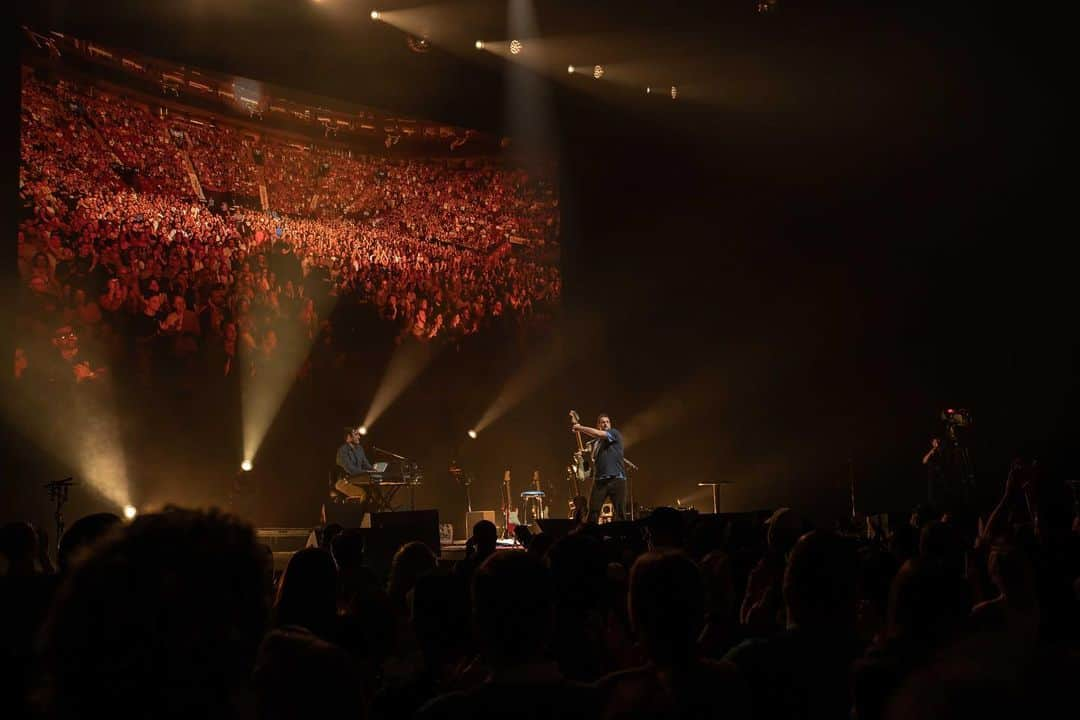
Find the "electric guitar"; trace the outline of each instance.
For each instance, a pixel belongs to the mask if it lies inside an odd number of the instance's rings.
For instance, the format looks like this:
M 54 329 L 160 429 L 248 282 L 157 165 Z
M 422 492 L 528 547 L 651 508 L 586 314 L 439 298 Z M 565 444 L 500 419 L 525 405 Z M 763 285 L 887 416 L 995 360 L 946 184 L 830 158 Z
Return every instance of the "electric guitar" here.
M 501 494 L 502 496 L 502 511 L 504 518 L 504 524 L 503 537 L 504 539 L 513 537 L 514 528 L 520 523 L 518 509 L 513 505 L 510 488 L 511 476 L 511 472 L 508 467 L 504 472 Z

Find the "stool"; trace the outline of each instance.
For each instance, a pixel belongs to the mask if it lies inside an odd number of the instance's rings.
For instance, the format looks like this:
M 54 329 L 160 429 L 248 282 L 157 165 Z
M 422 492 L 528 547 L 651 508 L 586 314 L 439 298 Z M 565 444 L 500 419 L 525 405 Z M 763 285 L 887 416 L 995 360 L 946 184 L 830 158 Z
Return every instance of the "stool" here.
M 523 502 L 524 517 L 527 522 L 532 522 L 541 519 L 547 519 L 547 514 L 544 500 L 545 492 L 538 490 L 529 490 L 521 492 L 521 498 Z

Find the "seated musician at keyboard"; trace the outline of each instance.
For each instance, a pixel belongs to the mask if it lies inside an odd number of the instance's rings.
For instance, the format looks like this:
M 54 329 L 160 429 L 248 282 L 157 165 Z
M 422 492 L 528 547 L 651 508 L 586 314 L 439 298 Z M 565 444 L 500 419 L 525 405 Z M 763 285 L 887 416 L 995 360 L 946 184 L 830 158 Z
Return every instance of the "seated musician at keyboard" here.
M 345 441 L 337 451 L 336 462 L 341 474 L 334 487 L 348 497 L 358 497 L 363 498 L 364 492 L 362 488 L 355 487 L 348 482 L 348 477 L 372 470 L 372 465 L 368 460 L 360 443 L 360 434 L 357 428 L 345 428 Z

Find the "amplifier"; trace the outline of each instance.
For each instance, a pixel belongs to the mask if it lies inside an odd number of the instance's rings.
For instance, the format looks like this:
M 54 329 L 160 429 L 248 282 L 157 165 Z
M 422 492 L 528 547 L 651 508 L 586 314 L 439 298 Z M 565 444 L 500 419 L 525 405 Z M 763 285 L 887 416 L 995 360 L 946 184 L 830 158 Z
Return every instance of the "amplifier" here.
M 496 521 L 496 511 L 492 510 L 477 511 L 467 512 L 464 527 L 465 539 L 471 536 L 475 524 L 483 520 L 488 520 L 494 524 Z
M 294 552 L 307 547 L 318 547 L 318 538 L 314 530 L 310 528 L 257 528 L 255 532 L 258 543 L 269 546 L 273 552 Z
M 294 553 L 308 547 L 318 547 L 318 537 L 315 530 L 307 528 L 257 528 L 255 532 L 258 543 L 268 546 L 272 552 L 274 572 L 283 572 Z

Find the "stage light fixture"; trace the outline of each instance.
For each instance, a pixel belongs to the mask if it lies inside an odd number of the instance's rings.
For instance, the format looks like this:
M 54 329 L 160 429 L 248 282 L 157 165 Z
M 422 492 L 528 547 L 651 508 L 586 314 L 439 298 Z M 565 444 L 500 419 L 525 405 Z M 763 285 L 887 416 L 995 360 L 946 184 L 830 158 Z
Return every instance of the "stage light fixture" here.
M 252 463 L 248 460 L 244 460 L 241 464 L 241 469 L 245 472 L 250 472 L 253 468 Z
M 476 430 L 472 429 L 470 429 L 467 433 L 468 437 L 475 440 L 477 438 L 477 434 Z
M 370 16 L 373 21 L 377 21 L 380 20 L 381 16 L 380 12 L 376 10 L 372 10 L 370 14 Z
M 411 51 L 419 54 L 423 54 L 429 52 L 431 45 L 427 38 L 420 37 L 408 36 L 406 39 L 407 45 Z
M 509 47 L 511 54 L 516 55 L 522 53 L 523 47 L 521 41 L 515 39 L 511 41 Z
M 367 430 L 366 426 L 362 426 L 358 428 L 358 430 L 359 434 L 363 436 L 367 434 Z
M 569 74 L 573 74 L 575 72 L 575 68 L 573 65 L 569 65 L 567 71 Z
M 672 100 L 673 100 L 677 99 L 678 93 L 678 91 L 677 86 L 673 85 L 670 92 Z
M 651 87 L 646 87 L 645 90 L 646 94 L 651 94 Z
M 598 79 L 602 78 L 605 73 L 605 69 L 602 65 L 596 64 L 593 70 L 593 75 L 594 79 Z
M 134 519 L 137 513 L 136 508 L 132 505 L 129 504 L 124 506 L 123 511 L 124 517 L 129 520 Z
M 485 43 L 481 40 L 477 40 L 475 43 L 475 48 L 478 50 L 483 50 L 485 46 Z

